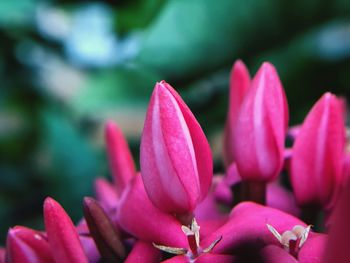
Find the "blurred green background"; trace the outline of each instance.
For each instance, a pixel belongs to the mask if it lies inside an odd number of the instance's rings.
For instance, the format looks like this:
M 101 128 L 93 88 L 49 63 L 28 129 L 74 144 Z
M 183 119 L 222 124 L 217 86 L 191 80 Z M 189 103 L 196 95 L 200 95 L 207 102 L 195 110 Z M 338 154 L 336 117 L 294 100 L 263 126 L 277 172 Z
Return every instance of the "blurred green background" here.
M 224 124 L 227 105 L 228 77 L 233 61 L 241 57 L 246 63 L 253 74 L 264 60 L 271 61 L 277 68 L 287 93 L 291 115 L 291 125 L 302 121 L 307 111 L 322 93 L 328 90 L 347 97 L 350 90 L 350 0 L 301 0 L 291 1 L 269 0 L 167 0 L 69 1 L 2 0 L 0 4 L 0 197 L 0 244 L 4 241 L 7 228 L 18 223 L 37 228 L 42 228 L 42 201 L 48 194 L 58 200 L 67 210 L 75 221 L 81 216 L 81 200 L 84 195 L 92 194 L 93 180 L 98 175 L 109 176 L 104 149 L 103 124 L 108 118 L 117 121 L 128 138 L 136 160 L 138 156 L 139 140 L 147 103 L 155 82 L 164 79 L 178 90 L 195 114 L 205 130 L 214 151 L 216 171 L 220 171 L 221 132 Z

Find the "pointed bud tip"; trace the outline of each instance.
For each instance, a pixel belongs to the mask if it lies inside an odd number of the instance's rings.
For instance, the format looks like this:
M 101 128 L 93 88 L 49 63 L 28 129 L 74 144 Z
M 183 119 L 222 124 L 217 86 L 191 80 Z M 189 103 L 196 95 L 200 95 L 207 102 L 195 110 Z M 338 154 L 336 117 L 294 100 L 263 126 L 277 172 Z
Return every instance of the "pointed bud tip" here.
M 266 61 L 262 63 L 261 68 L 268 70 L 269 69 L 274 69 L 275 67 L 269 62 Z
M 240 88 L 248 88 L 243 85 L 243 86 L 241 85 L 245 83 L 240 83 L 242 80 L 239 78 L 245 78 L 249 80 L 250 78 L 249 72 L 248 69 L 242 60 L 239 59 L 234 62 L 231 72 L 231 79 L 232 77 L 231 82 L 237 81 L 237 77 L 239 82 Z M 232 86 L 232 83 L 231 84 Z
M 175 89 L 169 84 L 165 81 L 163 80 L 161 81 L 156 83 L 155 87 L 154 88 L 153 95 L 151 96 L 164 97 L 162 96 L 169 97 L 173 97 L 172 89 L 173 90 Z
M 8 235 L 13 236 L 14 236 L 19 232 L 24 230 L 28 230 L 29 229 L 23 226 L 15 225 L 17 226 L 10 227 L 8 230 Z
M 114 121 L 110 120 L 107 120 L 105 123 L 105 127 L 106 131 L 108 131 L 115 128 L 116 125 Z
M 98 206 L 98 203 L 94 198 L 86 196 L 86 197 L 83 198 L 83 206 L 84 210 L 86 209 L 90 210 L 91 206 L 93 206 L 97 204 Z
M 50 197 L 46 197 L 44 201 L 44 210 L 46 210 L 47 209 L 58 205 L 58 202 L 54 200 L 54 199 Z
M 156 85 L 164 86 L 168 84 L 165 80 L 162 80 L 158 82 L 157 81 Z
M 89 204 L 93 202 L 96 202 L 94 198 L 87 196 L 83 198 L 83 202 Z
M 106 138 L 107 138 L 117 132 L 117 133 L 121 133 L 119 126 L 113 121 L 111 120 L 107 120 L 105 124 L 105 134 Z
M 243 68 L 246 69 L 246 65 L 245 64 L 241 59 L 238 59 L 234 62 L 233 69 L 239 69 Z
M 169 92 L 171 91 L 169 90 L 174 88 L 168 83 L 164 80 L 160 80 L 162 81 L 156 82 L 155 88 L 154 90 L 158 92 L 159 91 L 163 91 L 165 90 Z
M 327 92 L 322 96 L 322 100 L 323 99 L 327 101 L 331 101 L 330 100 L 336 99 L 336 97 L 333 93 L 329 92 Z
M 261 74 L 269 74 L 274 73 L 272 74 L 277 74 L 277 71 L 273 64 L 272 64 L 269 62 L 263 62 L 261 66 L 258 71 L 259 72 L 261 72 Z
M 14 228 L 16 227 L 12 227 L 11 229 L 11 226 L 8 230 L 8 232 L 7 237 L 13 239 L 11 238 L 15 238 L 16 237 L 16 233 L 19 231 Z

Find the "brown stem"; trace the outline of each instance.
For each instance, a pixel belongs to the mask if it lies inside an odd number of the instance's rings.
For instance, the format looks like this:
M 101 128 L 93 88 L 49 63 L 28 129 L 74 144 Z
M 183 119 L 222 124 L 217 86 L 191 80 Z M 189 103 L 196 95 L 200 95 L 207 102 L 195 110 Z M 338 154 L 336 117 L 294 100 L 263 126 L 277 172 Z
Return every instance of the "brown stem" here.
M 251 201 L 264 205 L 266 204 L 266 184 L 265 182 L 247 181 L 242 181 L 241 186 L 241 191 L 242 201 Z
M 306 206 L 302 207 L 302 213 L 301 217 L 304 222 L 308 224 L 310 224 L 314 226 L 319 226 L 318 221 L 320 214 L 321 209 L 320 208 L 318 205 L 308 205 L 310 206 Z
M 182 214 L 177 214 L 176 216 L 181 223 L 186 226 L 190 226 L 194 217 L 193 213 L 186 213 Z

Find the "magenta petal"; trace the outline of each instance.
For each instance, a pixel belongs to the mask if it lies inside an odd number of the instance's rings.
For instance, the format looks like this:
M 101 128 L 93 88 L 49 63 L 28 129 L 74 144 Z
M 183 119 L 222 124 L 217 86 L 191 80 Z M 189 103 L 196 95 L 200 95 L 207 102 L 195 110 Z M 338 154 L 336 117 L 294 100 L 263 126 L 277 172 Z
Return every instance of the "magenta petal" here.
M 54 262 L 51 253 L 49 245 L 45 237 L 38 231 L 33 230 L 25 227 L 17 226 L 9 230 L 7 238 L 7 246 L 6 257 L 8 260 L 8 262 L 15 263 L 29 263 L 33 262 L 42 263 L 47 263 Z
M 234 196 L 232 191 L 231 190 L 230 185 L 229 185 L 225 182 L 225 178 L 222 176 L 216 176 L 216 179 L 220 179 L 218 181 L 218 183 L 214 190 L 214 194 L 216 201 L 217 201 L 226 205 L 229 206 L 233 204 Z
M 86 236 L 84 236 L 80 235 L 79 237 L 83 248 L 89 260 L 89 263 L 98 263 L 101 258 L 101 256 L 99 252 L 93 239 L 93 238 Z
M 116 208 L 117 204 L 119 197 L 118 199 L 117 193 L 114 187 L 106 179 L 102 178 L 97 178 L 95 181 L 95 190 L 96 198 L 107 212 L 112 211 Z
M 44 213 L 45 227 L 47 232 L 47 236 L 51 250 L 51 252 L 56 262 L 77 263 L 87 263 L 88 261 L 85 254 L 81 244 L 76 230 L 70 218 L 66 213 L 59 203 L 49 197 L 45 199 L 44 206 Z
M 121 196 L 120 202 L 117 213 L 118 222 L 123 229 L 139 239 L 144 241 L 153 242 L 157 244 L 175 247 L 187 247 L 187 241 L 184 234 L 181 229 L 181 224 L 171 215 L 163 212 L 153 205 L 153 204 L 149 199 L 145 191 L 141 176 L 136 176 L 130 183 Z
M 204 220 L 197 220 L 198 224 L 200 227 L 200 236 L 201 240 L 204 239 L 208 236 L 209 236 L 222 226 L 227 222 L 228 218 L 220 218 L 222 219 Z
M 166 83 L 163 81 L 156 84 L 147 113 L 141 143 L 141 154 L 140 159 L 141 173 L 147 193 L 150 199 L 157 207 L 166 212 L 181 213 L 188 213 L 193 211 L 195 207 L 206 195 L 209 189 L 212 178 L 212 159 L 209 145 L 202 130 L 194 117 L 177 93 Z
M 343 181 L 347 181 L 350 177 L 350 155 L 348 152 L 345 157 L 344 161 L 343 176 L 344 176 Z
M 300 263 L 321 263 L 324 257 L 324 252 L 326 248 L 327 236 L 328 235 L 315 233 L 310 233 L 309 237 L 303 245 L 298 255 L 298 259 Z M 333 261 L 331 262 L 335 262 L 339 263 L 339 261 Z
M 223 148 L 224 152 L 223 156 L 225 161 L 226 167 L 230 165 L 234 161 L 233 144 L 233 131 L 240 107 L 249 87 L 250 83 L 250 76 L 248 71 L 245 65 L 241 60 L 237 60 L 234 64 L 231 72 L 230 79 L 230 85 L 229 106 L 225 128 L 224 135 L 224 143 Z
M 84 218 L 77 224 L 76 229 L 79 235 L 80 241 L 84 250 L 84 251 L 87 256 L 89 260 L 89 263 L 95 263 L 99 261 L 101 257 L 99 252 L 94 241 L 92 237 L 88 236 L 89 234 L 89 230 L 86 222 Z
M 218 253 L 222 254 L 229 253 L 233 251 L 243 244 L 252 243 L 252 245 L 261 246 L 272 244 L 280 245 L 277 240 L 267 228 L 266 224 L 272 225 L 275 229 L 281 233 L 292 228 L 296 225 L 306 226 L 301 220 L 283 212 L 273 208 L 267 207 L 250 202 L 243 202 L 236 206 L 232 211 L 229 219 L 226 224 L 221 227 L 210 236 L 209 236 L 203 240 L 202 246 L 205 247 L 222 235 L 222 239 L 213 250 L 213 253 Z
M 180 96 L 170 85 L 165 82 L 162 82 L 169 92 L 173 95 L 177 102 L 180 108 L 189 130 L 191 137 L 195 153 L 196 160 L 199 177 L 199 181 L 202 193 L 202 200 L 206 194 L 209 190 L 212 182 L 213 168 L 213 163 L 211 149 L 206 137 L 199 124 L 195 117 Z
M 216 186 L 214 190 L 214 194 L 216 198 L 216 200 L 223 203 L 227 205 L 231 205 L 233 204 L 234 196 L 231 188 L 235 185 L 241 182 L 242 180 L 237 169 L 237 165 L 234 163 L 227 168 L 225 176 L 223 178 L 215 176 L 218 181 Z
M 290 254 L 284 249 L 279 246 L 273 245 L 269 245 L 265 247 L 260 251 L 261 255 L 265 261 L 267 263 L 298 263 L 299 261 Z
M 189 260 L 189 258 L 187 258 L 187 257 L 183 255 L 178 255 L 180 256 L 175 256 L 167 260 L 161 262 L 164 263 L 187 263 L 191 262 Z
M 5 255 L 6 257 L 5 252 L 5 248 L 0 248 L 0 263 L 5 263 Z
M 267 205 L 270 207 L 275 208 L 298 217 L 300 214 L 300 210 L 297 205 L 296 202 L 295 198 L 292 192 L 289 191 L 278 183 L 277 182 L 273 182 L 267 185 Z
M 218 185 L 215 182 L 212 189 L 208 194 L 206 198 L 200 203 L 197 206 L 193 213 L 197 221 L 204 220 L 215 220 L 226 219 L 227 217 L 227 212 L 226 214 L 224 213 L 216 200 L 215 190 Z
M 350 254 L 350 228 L 349 224 L 350 220 L 350 180 L 348 180 L 333 211 L 331 225 L 328 242 L 325 249 L 325 258 L 324 263 L 331 263 L 335 262 L 340 263 L 345 263 L 349 262 Z
M 118 126 L 110 120 L 106 125 L 105 132 L 105 137 L 108 156 L 110 166 L 113 177 L 114 182 L 116 186 L 117 192 L 120 194 L 125 187 L 128 182 L 136 173 L 134 162 L 127 142 Z
M 275 179 L 282 169 L 284 154 L 284 145 L 286 132 L 288 121 L 288 110 L 284 91 L 275 68 L 270 63 L 264 63 L 259 70 L 254 78 L 241 106 L 234 131 L 233 142 L 233 149 L 236 163 L 240 174 L 243 180 L 260 181 L 270 182 Z
M 326 93 L 315 104 L 307 116 L 297 137 L 293 147 L 293 154 L 291 162 L 291 181 L 296 198 L 299 205 L 309 205 L 314 204 L 329 207 L 334 201 L 334 197 L 341 180 L 343 168 L 345 137 L 345 130 L 343 116 L 343 111 L 339 100 L 332 94 Z
M 137 241 L 134 245 L 131 251 L 125 261 L 125 263 L 156 263 L 160 262 L 161 257 L 161 253 L 159 249 L 155 248 L 151 243 L 147 243 L 142 241 Z
M 223 203 L 228 205 L 232 205 L 234 197 L 233 194 L 231 187 L 241 182 L 241 178 L 239 174 L 237 168 L 237 164 L 233 163 L 226 169 L 226 174 L 223 178 L 218 176 L 214 177 L 217 181 L 214 191 L 214 193 L 216 200 Z
M 290 127 L 288 131 L 288 135 L 293 141 L 297 138 L 299 134 L 301 129 L 301 125 L 298 125 Z
M 215 198 L 214 193 L 210 192 L 204 200 L 200 203 L 199 203 L 194 211 L 194 215 L 197 221 L 200 220 L 213 220 L 224 219 L 228 216 L 220 210 L 219 204 L 216 201 L 216 196 Z
M 194 262 L 199 263 L 210 263 L 214 262 L 227 263 L 234 263 L 235 261 L 235 257 L 231 255 L 225 255 L 208 253 L 204 253 Z

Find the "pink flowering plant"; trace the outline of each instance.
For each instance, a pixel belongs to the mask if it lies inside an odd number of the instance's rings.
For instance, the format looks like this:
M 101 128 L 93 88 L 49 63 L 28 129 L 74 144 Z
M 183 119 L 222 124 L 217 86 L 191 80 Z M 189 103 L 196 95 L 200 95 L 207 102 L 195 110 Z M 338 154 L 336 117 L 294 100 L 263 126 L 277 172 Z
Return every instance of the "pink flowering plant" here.
M 98 177 L 95 182 L 95 197 L 85 197 L 83 201 L 84 218 L 75 225 L 60 204 L 48 196 L 44 203 L 45 231 L 40 231 L 18 226 L 9 229 L 5 248 L 0 248 L 0 262 L 12 263 L 49 262 L 61 263 L 110 262 L 264 262 L 268 263 L 285 262 L 316 263 L 349 262 L 350 183 L 348 177 L 348 157 L 346 152 L 345 105 L 343 100 L 330 93 L 325 93 L 315 104 L 301 125 L 288 129 L 288 107 L 285 93 L 276 70 L 270 63 L 264 63 L 252 78 L 243 62 L 238 60 L 233 67 L 230 78 L 229 108 L 224 133 L 223 158 L 225 165 L 225 175 L 213 175 L 213 162 L 210 146 L 202 129 L 191 111 L 174 88 L 164 81 L 156 83 L 147 111 L 140 147 L 140 171 L 137 171 L 126 140 L 117 125 L 111 121 L 106 124 L 105 135 L 107 154 L 113 179 L 109 181 Z M 317 231 L 313 227 L 320 212 L 324 215 L 322 231 Z M 281 173 L 289 176 L 290 188 L 281 183 Z M 293 141 L 292 146 L 285 147 L 287 135 Z

